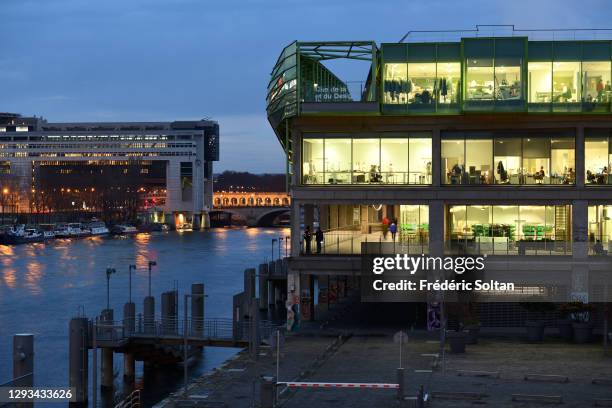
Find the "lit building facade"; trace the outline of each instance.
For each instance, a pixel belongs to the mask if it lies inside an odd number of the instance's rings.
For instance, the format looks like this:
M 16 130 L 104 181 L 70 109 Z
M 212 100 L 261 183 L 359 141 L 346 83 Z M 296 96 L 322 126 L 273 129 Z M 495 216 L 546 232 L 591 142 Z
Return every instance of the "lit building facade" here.
M 0 168 L 6 179 L 15 184 L 6 190 L 21 191 L 13 210 L 23 213 L 37 211 L 44 194 L 67 197 L 67 206 L 85 210 L 96 210 L 96 200 L 102 194 L 120 188 L 139 196 L 139 212 L 146 212 L 152 221 L 169 223 L 173 225 L 189 223 L 195 228 L 207 227 L 208 213 L 212 205 L 213 162 L 219 160 L 219 125 L 211 120 L 163 122 L 139 122 L 51 123 L 40 118 L 0 113 Z M 67 210 L 59 203 L 58 211 Z M 42 211 L 50 211 L 48 203 Z
M 345 291 L 352 278 L 360 273 L 359 255 L 364 242 L 392 242 L 384 219 L 397 222 L 397 241 L 414 254 L 428 253 L 434 255 L 487 254 L 489 267 L 526 271 L 547 270 L 556 279 L 561 275 L 571 288 L 572 299 L 592 300 L 588 287 L 589 274 L 604 268 L 604 256 L 612 252 L 612 178 L 609 174 L 612 157 L 612 40 L 552 41 L 533 40 L 517 30 L 507 37 L 479 37 L 477 32 L 459 34 L 455 42 L 409 41 L 377 45 L 373 42 L 294 42 L 285 48 L 274 67 L 268 87 L 267 108 L 269 121 L 286 153 L 292 201 L 292 255 L 287 287 L 299 300 L 305 319 L 324 316 L 329 293 Z M 334 63 L 341 58 L 359 66 L 345 75 L 362 74 L 362 82 L 346 81 L 333 67 L 348 66 Z M 320 227 L 325 237 L 319 249 L 313 236 L 311 244 L 305 243 L 305 229 L 313 232 Z

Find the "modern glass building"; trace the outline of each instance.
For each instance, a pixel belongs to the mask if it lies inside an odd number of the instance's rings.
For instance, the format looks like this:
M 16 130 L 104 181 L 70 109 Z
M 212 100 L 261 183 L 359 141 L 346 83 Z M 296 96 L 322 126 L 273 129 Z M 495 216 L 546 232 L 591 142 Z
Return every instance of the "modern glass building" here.
M 605 32 L 523 32 L 513 29 L 508 36 L 485 36 L 477 29 L 440 42 L 408 38 L 406 42 L 377 44 L 372 41 L 324 42 L 293 42 L 283 50 L 271 74 L 267 97 L 268 119 L 287 155 L 287 171 L 293 206 L 292 249 L 288 286 L 302 305 L 305 318 L 324 318 L 329 304 L 329 292 L 341 292 L 358 283 L 350 279 L 359 273 L 359 256 L 363 242 L 390 242 L 383 219 L 395 221 L 398 227 L 397 241 L 416 254 L 487 254 L 494 268 L 496 262 L 525 271 L 546 269 L 570 282 L 572 297 L 588 300 L 591 295 L 585 287 L 590 271 L 599 269 L 604 255 L 612 252 L 612 227 L 609 220 L 612 209 L 612 179 L 609 175 L 612 158 L 612 34 Z M 319 226 L 325 235 L 320 249 L 304 241 L 305 230 L 315 231 Z

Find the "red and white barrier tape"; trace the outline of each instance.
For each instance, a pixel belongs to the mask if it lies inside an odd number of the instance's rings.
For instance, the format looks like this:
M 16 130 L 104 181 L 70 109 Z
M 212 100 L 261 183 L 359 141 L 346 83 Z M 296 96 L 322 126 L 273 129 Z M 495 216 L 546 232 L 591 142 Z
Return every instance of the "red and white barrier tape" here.
M 329 383 L 307 382 L 278 382 L 277 385 L 285 385 L 290 388 L 360 388 L 362 389 L 366 388 L 383 389 L 398 389 L 400 384 L 384 383 Z

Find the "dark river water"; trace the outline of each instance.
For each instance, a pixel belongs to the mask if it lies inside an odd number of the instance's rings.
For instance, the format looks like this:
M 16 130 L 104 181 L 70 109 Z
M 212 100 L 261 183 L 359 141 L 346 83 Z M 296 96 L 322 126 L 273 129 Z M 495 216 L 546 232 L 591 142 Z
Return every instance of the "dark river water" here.
M 243 289 L 243 270 L 271 258 L 271 239 L 289 235 L 287 229 L 214 229 L 202 232 L 142 234 L 126 238 L 88 238 L 77 240 L 58 240 L 45 244 L 30 244 L 12 247 L 0 245 L 0 384 L 12 378 L 12 336 L 16 333 L 33 333 L 35 344 L 35 386 L 68 386 L 68 321 L 83 310 L 89 318 L 98 314 L 106 306 L 106 267 L 113 267 L 118 271 L 110 280 L 110 301 L 117 320 L 121 318 L 123 304 L 128 300 L 128 264 L 135 264 L 138 268 L 132 277 L 132 297 L 138 313 L 142 313 L 142 298 L 147 295 L 148 260 L 157 261 L 152 274 L 152 291 L 156 299 L 156 314 L 159 314 L 160 294 L 171 289 L 178 281 L 181 314 L 183 294 L 189 291 L 192 283 L 201 282 L 205 284 L 207 296 L 205 306 L 206 318 L 222 317 L 231 318 L 232 296 Z M 148 407 L 182 385 L 182 369 L 170 370 L 143 370 L 142 362 L 138 362 L 136 383 L 143 388 Z M 191 369 L 191 376 L 202 374 L 217 366 L 236 353 L 237 349 L 223 348 L 206 348 L 200 362 Z M 116 390 L 122 391 L 122 355 L 115 354 Z

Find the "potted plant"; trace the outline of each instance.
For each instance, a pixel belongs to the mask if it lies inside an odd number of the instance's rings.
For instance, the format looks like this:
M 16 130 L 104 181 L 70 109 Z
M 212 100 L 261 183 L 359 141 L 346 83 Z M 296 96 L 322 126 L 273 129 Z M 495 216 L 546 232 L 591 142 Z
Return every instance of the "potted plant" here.
M 572 326 L 574 335 L 574 342 L 580 344 L 588 343 L 592 341 L 592 335 L 593 327 L 590 321 L 590 317 L 593 306 L 590 304 L 579 301 L 573 301 L 575 302 L 570 302 L 563 305 L 563 312 L 569 316 L 572 322 Z
M 466 332 L 467 330 L 466 343 L 472 345 L 478 343 L 478 337 L 480 330 L 481 325 L 475 310 L 475 305 L 472 301 L 467 305 L 466 312 L 466 316 L 463 320 L 463 327 Z
M 557 325 L 559 333 L 559 336 L 563 339 L 567 341 L 572 341 L 573 335 L 572 321 L 570 318 L 570 312 L 568 309 L 568 303 L 561 305 L 559 309 L 562 319 L 557 320 Z
M 460 328 L 455 331 L 447 331 L 446 334 L 450 348 L 451 353 L 465 353 L 466 340 L 468 332 Z
M 547 302 L 522 302 L 521 306 L 528 311 L 529 317 L 525 322 L 526 331 L 528 342 L 532 342 L 535 343 L 543 341 L 544 337 L 545 322 L 542 320 L 536 320 L 536 317 L 548 311 L 554 310 L 555 308 L 554 304 Z

